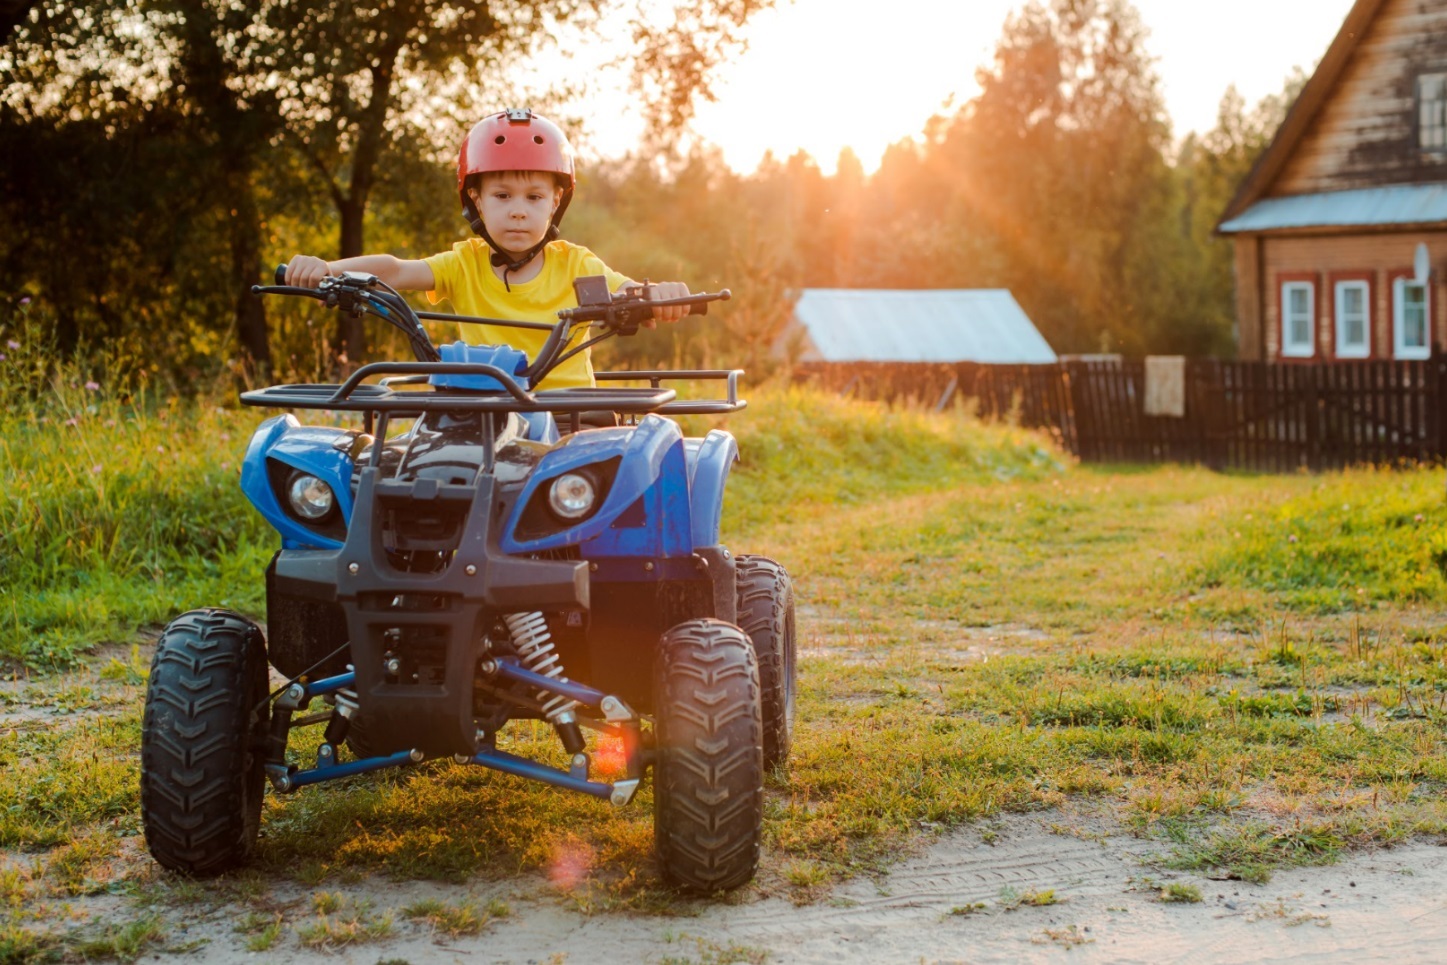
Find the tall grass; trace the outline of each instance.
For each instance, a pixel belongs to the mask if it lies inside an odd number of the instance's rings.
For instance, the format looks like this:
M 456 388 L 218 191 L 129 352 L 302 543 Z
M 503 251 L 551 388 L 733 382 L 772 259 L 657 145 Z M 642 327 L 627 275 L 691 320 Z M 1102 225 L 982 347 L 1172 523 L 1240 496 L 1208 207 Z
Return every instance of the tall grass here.
M 240 494 L 237 477 L 246 440 L 268 412 L 239 408 L 231 390 L 213 388 L 188 397 L 149 386 L 129 367 L 110 357 L 59 358 L 34 323 L 0 329 L 0 386 L 0 524 L 0 656 L 37 669 L 63 667 L 104 641 L 129 641 L 140 627 L 163 624 L 178 612 L 202 605 L 226 606 L 254 616 L 264 616 L 263 569 L 279 540 Z M 753 396 L 751 408 L 721 424 L 738 434 L 744 455 L 726 500 L 726 539 L 743 538 L 762 522 L 906 491 L 944 487 L 965 479 L 1034 477 L 1062 470 L 1066 458 L 1041 438 L 1015 429 L 982 425 L 959 413 L 940 415 L 848 402 L 818 393 L 769 388 Z M 711 424 L 695 418 L 688 430 L 703 431 Z
M 963 483 L 1045 478 L 1065 471 L 1072 459 L 1044 436 L 1006 425 L 981 423 L 961 408 L 945 413 L 846 399 L 817 390 L 794 387 L 768 387 L 752 395 L 748 411 L 722 419 L 690 421 L 687 429 L 700 433 L 714 423 L 736 434 L 741 452 L 741 462 L 725 503 L 727 533 L 744 533 L 800 515 L 817 515 L 881 498 L 934 489 L 947 489 Z
M 1324 613 L 1364 608 L 1386 602 L 1419 603 L 1447 599 L 1447 504 L 1444 500 L 1442 475 L 1435 471 L 1401 472 L 1387 469 L 1359 468 L 1319 477 L 1307 492 L 1264 503 L 1220 520 L 1210 550 L 1195 572 L 1195 580 L 1204 585 L 1246 588 L 1273 593 L 1278 601 L 1295 610 Z
M 58 358 L 40 326 L 23 321 L 0 331 L 0 576 L 0 655 L 40 668 L 69 664 L 83 650 L 109 640 L 128 640 L 139 625 L 163 622 L 176 612 L 203 603 L 231 606 L 254 612 L 262 605 L 258 577 L 273 542 L 236 487 L 240 452 L 261 414 L 167 393 L 146 383 L 137 369 L 112 356 Z

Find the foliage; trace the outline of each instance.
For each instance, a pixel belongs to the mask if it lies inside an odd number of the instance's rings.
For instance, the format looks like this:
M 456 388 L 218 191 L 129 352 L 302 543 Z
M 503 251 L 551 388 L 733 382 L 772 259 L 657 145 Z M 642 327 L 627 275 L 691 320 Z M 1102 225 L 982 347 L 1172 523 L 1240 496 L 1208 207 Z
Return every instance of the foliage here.
M 371 192 L 388 177 L 412 180 L 421 161 L 431 176 L 443 174 L 465 120 L 438 105 L 493 103 L 504 69 L 625 5 L 615 0 L 407 0 L 386 4 L 304 3 L 286 0 L 244 6 L 216 0 L 87 0 L 76 4 L 40 3 L 0 50 L 0 145 L 27 162 L 0 176 L 6 200 L 0 218 L 12 243 L 0 243 L 0 257 L 17 285 L 51 302 L 63 325 L 64 344 L 156 329 L 138 320 L 147 312 L 183 309 L 216 335 L 208 353 L 214 363 L 271 369 L 272 349 L 265 313 L 246 290 L 269 275 L 263 247 L 269 216 L 281 216 L 311 194 L 332 205 L 340 255 L 361 254 Z M 707 70 L 735 45 L 744 22 L 773 0 L 715 0 L 680 7 L 671 27 L 653 27 L 641 10 L 634 36 L 638 82 L 669 133 L 688 116 L 694 96 L 707 89 Z M 199 254 L 205 268 L 170 290 L 133 282 L 172 277 Z M 342 319 L 343 346 L 359 357 L 365 345 L 360 326 Z M 389 203 L 406 205 L 413 198 L 394 184 Z M 150 154 L 138 165 L 123 162 L 142 149 Z M 145 231 L 128 232 L 118 210 Z M 44 235 L 44 247 L 25 246 L 32 235 Z M 86 203 L 97 192 L 105 203 Z
M 211 0 L 130 0 L 126 3 L 41 4 L 0 51 L 0 144 L 11 161 L 0 173 L 0 261 L 12 290 L 47 306 L 64 348 L 117 340 L 190 385 L 197 369 L 251 376 L 252 361 L 297 378 L 332 369 L 335 318 L 250 298 L 245 289 L 296 252 L 382 250 L 416 258 L 442 249 L 466 232 L 456 213 L 452 146 L 483 103 L 493 104 L 507 66 L 572 38 L 601 17 L 627 8 L 621 0 L 519 0 L 487 5 L 424 0 L 392 5 L 309 5 L 273 0 L 251 10 Z M 806 155 L 767 160 L 749 176 L 726 169 L 718 151 L 702 145 L 681 156 L 668 151 L 697 98 L 710 96 L 709 72 L 761 2 L 718 0 L 669 20 L 640 18 L 633 35 L 637 80 L 656 133 L 633 157 L 584 165 L 567 233 L 633 277 L 683 278 L 696 289 L 731 287 L 736 299 L 710 316 L 602 351 L 604 364 L 741 364 L 762 375 L 787 365 L 790 349 L 778 345 L 802 287 L 1005 287 L 1011 290 L 1057 350 L 1231 354 L 1231 244 L 1212 235 L 1213 225 L 1305 78 L 1298 70 L 1282 92 L 1251 108 L 1228 89 L 1216 128 L 1172 146 L 1144 30 L 1130 4 L 1114 0 L 1053 0 L 1028 4 L 1007 19 L 992 63 L 978 73 L 982 92 L 887 151 L 879 171 L 867 176 L 847 149 L 828 176 Z M 535 94 L 565 111 L 566 90 Z M 387 334 L 373 331 L 378 355 L 393 348 Z

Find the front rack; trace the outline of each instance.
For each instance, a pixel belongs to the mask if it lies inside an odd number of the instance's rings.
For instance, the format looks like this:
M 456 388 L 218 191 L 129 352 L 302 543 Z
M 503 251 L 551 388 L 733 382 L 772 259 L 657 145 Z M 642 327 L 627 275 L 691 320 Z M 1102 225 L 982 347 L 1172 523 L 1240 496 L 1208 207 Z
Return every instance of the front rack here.
M 524 390 L 509 373 L 495 366 L 482 363 L 380 362 L 362 366 L 341 384 L 290 384 L 243 392 L 240 399 L 244 404 L 265 407 L 391 413 L 415 413 L 431 411 L 545 411 L 569 413 L 608 410 L 634 415 L 660 411 L 677 396 L 674 390 L 660 387 L 642 388 L 572 388 L 535 391 Z M 439 374 L 488 376 L 498 381 L 504 391 L 492 393 L 462 390 L 442 390 L 432 387 L 416 390 L 396 391 L 388 385 L 363 384 L 365 379 L 377 376 L 399 376 L 426 377 Z M 406 379 L 388 379 L 393 384 L 408 384 Z
M 584 387 L 530 391 L 521 387 L 513 376 L 499 367 L 483 363 L 379 362 L 362 366 L 341 384 L 287 384 L 241 393 L 242 403 L 262 407 L 390 413 L 418 413 L 432 411 L 504 411 L 572 413 L 611 411 L 629 416 L 653 412 L 668 415 L 732 413 L 747 407 L 747 401 L 738 398 L 738 380 L 744 370 L 644 370 L 595 373 L 599 382 L 648 381 L 649 387 Z M 489 376 L 503 387 L 499 392 L 440 389 L 429 386 L 397 392 L 392 385 L 417 385 L 419 380 L 440 374 Z M 660 385 L 665 380 L 726 381 L 726 399 L 676 400 L 676 390 Z M 383 384 L 367 384 L 365 379 L 386 375 Z

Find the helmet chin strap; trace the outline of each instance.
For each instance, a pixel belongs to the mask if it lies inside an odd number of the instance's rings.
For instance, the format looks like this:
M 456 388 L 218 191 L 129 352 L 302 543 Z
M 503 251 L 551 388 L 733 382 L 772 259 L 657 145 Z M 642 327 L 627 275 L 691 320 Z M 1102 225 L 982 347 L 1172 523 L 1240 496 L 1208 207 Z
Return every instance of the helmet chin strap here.
M 502 278 L 507 291 L 511 291 L 508 279 L 509 274 L 518 270 L 530 262 L 552 241 L 558 239 L 560 232 L 555 222 L 550 224 L 542 240 L 514 259 L 509 257 L 490 235 L 481 218 L 474 210 L 464 210 L 464 216 L 475 233 L 482 237 L 490 249 L 490 263 L 495 267 L 504 267 Z

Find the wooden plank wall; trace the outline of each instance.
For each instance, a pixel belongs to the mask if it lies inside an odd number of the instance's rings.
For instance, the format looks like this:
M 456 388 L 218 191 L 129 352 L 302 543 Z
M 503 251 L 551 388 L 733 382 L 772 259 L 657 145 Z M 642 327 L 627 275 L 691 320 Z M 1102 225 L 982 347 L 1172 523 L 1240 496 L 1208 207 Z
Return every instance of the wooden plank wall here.
M 1447 4 L 1439 0 L 1387 0 L 1377 13 L 1334 86 L 1265 196 L 1273 196 L 1330 191 L 1403 183 L 1420 183 L 1447 180 L 1447 156 L 1422 152 L 1417 148 L 1416 78 L 1419 73 L 1440 71 L 1447 62 Z
M 1447 357 L 1426 361 L 1383 360 L 1302 365 L 1196 359 L 1186 360 L 1185 417 L 1152 416 L 1144 414 L 1145 369 L 1143 360 L 1071 361 L 1048 365 L 993 366 L 868 363 L 802 365 L 795 377 L 863 398 L 909 402 L 941 408 L 963 395 L 983 419 L 1002 419 L 1051 432 L 1061 444 L 1087 462 L 1195 462 L 1216 468 L 1279 472 L 1338 468 L 1353 465 L 1443 461 L 1447 454 L 1442 415 L 1447 378 Z

